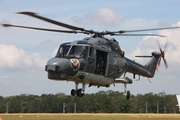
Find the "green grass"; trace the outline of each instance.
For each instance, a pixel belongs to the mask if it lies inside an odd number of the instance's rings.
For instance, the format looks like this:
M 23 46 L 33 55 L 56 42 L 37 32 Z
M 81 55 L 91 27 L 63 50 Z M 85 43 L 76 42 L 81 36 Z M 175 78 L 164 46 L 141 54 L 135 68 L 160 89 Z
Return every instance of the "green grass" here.
M 173 120 L 180 120 L 180 114 L 89 114 L 91 113 L 87 114 L 49 114 L 43 113 L 45 114 L 0 114 L 1 119 L 0 120 Z

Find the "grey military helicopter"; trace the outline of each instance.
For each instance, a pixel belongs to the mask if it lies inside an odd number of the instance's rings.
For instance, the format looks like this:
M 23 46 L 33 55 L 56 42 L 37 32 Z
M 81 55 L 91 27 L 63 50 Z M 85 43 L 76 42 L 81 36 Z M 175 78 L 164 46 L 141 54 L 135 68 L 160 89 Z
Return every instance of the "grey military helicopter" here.
M 142 65 L 126 57 L 125 58 L 125 53 L 120 47 L 118 42 L 113 38 L 106 38 L 105 35 L 116 36 L 155 36 L 164 37 L 163 35 L 153 34 L 128 34 L 126 33 L 137 32 L 148 31 L 159 30 L 180 28 L 180 27 L 176 27 L 158 28 L 152 29 L 130 30 L 108 31 L 97 32 L 93 30 L 89 30 L 60 22 L 47 18 L 41 16 L 35 13 L 31 12 L 18 12 L 18 14 L 23 14 L 63 27 L 71 30 L 64 30 L 50 29 L 34 27 L 22 26 L 10 24 L 2 24 L 3 26 L 8 27 L 15 27 L 47 31 L 65 33 L 80 33 L 90 35 L 90 37 L 87 37 L 81 40 L 76 40 L 72 42 L 68 42 L 61 44 L 59 48 L 55 57 L 50 59 L 45 67 L 45 71 L 49 74 L 47 75 L 49 79 L 53 80 L 62 81 L 70 81 L 75 82 L 75 89 L 70 90 L 72 96 L 76 95 L 80 97 L 84 96 L 85 88 L 86 85 L 93 86 L 102 87 L 108 87 L 112 84 L 115 86 L 116 83 L 120 83 L 124 84 L 124 94 L 128 100 L 130 97 L 130 92 L 127 88 L 127 84 L 132 84 L 132 79 L 127 77 L 125 73 L 132 73 L 134 80 L 136 75 L 142 76 L 149 78 L 153 78 L 157 67 L 160 63 L 162 57 L 166 68 L 168 67 L 165 57 L 165 50 L 162 50 L 159 44 L 160 52 L 152 52 L 152 56 L 135 56 L 138 57 L 151 57 L 150 61 L 146 65 Z M 82 88 L 78 88 L 78 84 L 82 84 Z M 165 47 L 166 50 L 167 43 Z

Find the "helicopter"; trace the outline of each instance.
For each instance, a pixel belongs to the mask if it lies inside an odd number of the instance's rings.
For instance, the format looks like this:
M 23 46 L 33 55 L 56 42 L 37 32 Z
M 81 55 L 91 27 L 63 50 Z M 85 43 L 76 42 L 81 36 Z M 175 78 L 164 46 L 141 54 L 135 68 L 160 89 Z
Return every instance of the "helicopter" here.
M 90 86 L 104 87 L 108 87 L 113 84 L 114 86 L 119 83 L 124 84 L 124 94 L 128 100 L 130 97 L 130 92 L 127 88 L 127 84 L 132 84 L 133 82 L 132 78 L 127 77 L 126 73 L 133 73 L 133 80 L 137 75 L 141 76 L 149 78 L 153 78 L 156 70 L 161 61 L 161 57 L 163 59 L 166 69 L 168 66 L 167 62 L 165 58 L 165 51 L 168 44 L 165 44 L 165 49 L 162 50 L 159 43 L 158 44 L 160 51 L 152 52 L 150 56 L 135 56 L 138 57 L 151 57 L 147 64 L 143 65 L 132 60 L 126 57 L 125 58 L 125 53 L 120 47 L 118 41 L 113 38 L 109 38 L 105 37 L 106 35 L 115 36 L 154 36 L 165 37 L 164 35 L 152 34 L 127 34 L 129 33 L 138 32 L 159 30 L 180 28 L 180 27 L 174 27 L 158 28 L 150 29 L 130 30 L 108 31 L 104 31 L 100 32 L 92 30 L 88 30 L 83 28 L 71 25 L 57 21 L 41 16 L 36 13 L 32 12 L 25 11 L 23 12 L 19 12 L 17 13 L 30 16 L 47 22 L 53 24 L 69 29 L 70 30 L 65 30 L 51 29 L 35 27 L 23 26 L 11 24 L 1 24 L 5 27 L 12 27 L 25 28 L 29 29 L 46 31 L 62 33 L 71 33 L 75 34 L 80 33 L 90 35 L 82 40 L 76 40 L 72 42 L 67 42 L 60 45 L 56 55 L 48 61 L 45 67 L 45 71 L 47 72 L 47 76 L 50 80 L 65 81 L 71 81 L 75 83 L 75 88 L 70 91 L 71 95 L 73 96 L 77 95 L 79 97 L 83 97 L 85 93 L 85 89 L 86 85 Z M 77 87 L 80 84 L 82 84 L 82 88 Z

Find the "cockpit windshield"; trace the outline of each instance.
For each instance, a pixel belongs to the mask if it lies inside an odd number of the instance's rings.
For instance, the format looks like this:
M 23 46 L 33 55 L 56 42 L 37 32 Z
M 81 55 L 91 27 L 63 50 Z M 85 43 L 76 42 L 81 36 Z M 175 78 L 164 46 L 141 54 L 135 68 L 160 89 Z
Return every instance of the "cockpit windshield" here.
M 70 51 L 69 55 L 75 57 L 86 57 L 88 51 L 88 47 L 86 46 L 73 46 Z
M 64 44 L 65 45 L 61 45 L 56 55 L 56 57 L 62 57 L 60 58 L 69 57 L 75 57 L 79 58 L 82 57 L 86 57 L 88 52 L 88 46 L 77 46 L 75 45 L 71 47 L 70 45 Z
M 56 55 L 56 57 L 62 57 L 67 56 L 68 50 L 69 52 L 70 45 L 61 45 Z

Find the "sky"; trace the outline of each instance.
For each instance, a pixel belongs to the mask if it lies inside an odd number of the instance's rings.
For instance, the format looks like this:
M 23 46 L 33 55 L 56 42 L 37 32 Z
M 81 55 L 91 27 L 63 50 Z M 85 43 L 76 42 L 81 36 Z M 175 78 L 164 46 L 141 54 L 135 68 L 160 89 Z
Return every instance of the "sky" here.
M 114 0 L 110 1 L 98 0 L 93 0 L 89 1 L 79 0 L 74 1 L 70 0 L 4 0 L 0 0 L 0 23 L 7 23 L 30 26 L 65 30 L 66 29 L 25 15 L 17 14 L 17 12 L 28 11 L 34 12 L 46 17 L 62 22 L 87 29 L 92 29 L 96 31 L 103 31 L 107 30 L 111 31 L 126 30 L 131 30 L 152 28 L 165 27 L 180 27 L 180 10 L 179 8 L 180 0 L 153 0 L 149 1 L 141 0 Z M 71 82 L 54 81 L 47 78 L 47 73 L 45 70 L 45 66 L 48 60 L 54 56 L 60 44 L 66 42 L 70 42 L 76 40 L 80 40 L 89 36 L 82 34 L 73 34 L 57 33 L 40 31 L 17 28 L 6 28 L 0 25 L 0 96 L 8 96 L 24 94 L 36 94 L 34 95 L 65 93 L 66 95 L 70 95 L 70 90 L 75 88 L 75 84 Z M 149 80 L 152 82 L 150 83 L 147 78 L 143 77 L 139 80 L 134 79 L 132 84 L 127 86 L 133 95 L 139 94 L 143 94 L 151 92 L 156 93 L 164 92 L 167 94 L 180 94 L 180 82 L 179 77 L 180 69 L 180 29 L 167 30 L 143 32 L 140 33 L 152 33 L 164 35 L 167 37 L 154 37 L 150 36 L 142 37 L 106 36 L 108 37 L 112 37 L 116 39 L 121 47 L 125 52 L 125 56 L 139 63 L 144 64 L 150 60 L 146 58 L 135 58 L 135 55 L 151 55 L 151 52 L 159 50 L 157 43 L 157 39 L 164 50 L 164 46 L 168 41 L 168 48 L 167 46 L 165 57 L 168 63 L 168 69 L 166 70 L 162 60 L 161 65 L 153 78 Z M 88 93 L 95 93 L 104 90 L 111 90 L 123 92 L 124 88 L 123 84 L 116 84 L 115 88 L 112 84 L 109 88 L 99 87 L 101 88 L 87 86 L 85 92 Z M 126 75 L 130 78 L 134 77 L 131 73 Z

